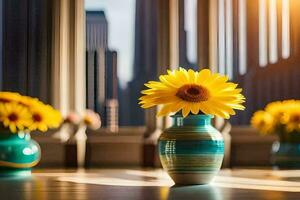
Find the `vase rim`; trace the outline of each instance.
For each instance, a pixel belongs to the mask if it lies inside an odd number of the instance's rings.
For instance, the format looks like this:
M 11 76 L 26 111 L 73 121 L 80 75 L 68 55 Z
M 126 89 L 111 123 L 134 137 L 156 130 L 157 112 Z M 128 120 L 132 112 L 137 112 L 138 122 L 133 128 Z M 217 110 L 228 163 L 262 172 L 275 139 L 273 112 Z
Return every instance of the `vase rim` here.
M 186 118 L 214 118 L 214 116 L 210 114 L 192 114 L 192 115 L 190 114 L 185 117 Z M 179 117 L 182 117 L 183 118 L 182 114 L 176 114 L 169 116 L 173 118 Z

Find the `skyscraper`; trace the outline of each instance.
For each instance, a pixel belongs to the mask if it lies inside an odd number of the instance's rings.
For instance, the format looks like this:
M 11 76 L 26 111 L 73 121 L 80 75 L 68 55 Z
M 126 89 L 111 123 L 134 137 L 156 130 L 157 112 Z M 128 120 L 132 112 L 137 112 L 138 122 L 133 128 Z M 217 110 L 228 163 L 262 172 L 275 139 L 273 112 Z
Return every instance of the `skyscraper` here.
M 117 68 L 117 52 L 115 51 L 106 50 L 105 55 L 106 53 L 106 58 L 105 62 L 106 68 L 106 77 L 107 81 L 106 88 L 106 98 L 109 99 L 117 99 L 118 95 L 118 87 Z
M 103 125 L 109 124 L 113 130 L 117 130 L 118 122 L 118 104 L 117 95 L 118 91 L 117 68 L 117 51 L 110 51 L 108 47 L 108 23 L 104 11 L 86 11 L 86 46 L 87 50 L 86 63 L 86 72 L 87 76 L 86 80 L 87 90 L 87 108 L 94 110 L 100 114 L 103 120 Z
M 105 83 L 105 52 L 107 48 L 107 42 L 108 26 L 104 11 L 86 11 L 86 37 L 87 59 L 86 67 L 87 76 L 86 80 L 87 90 L 87 107 L 99 113 L 103 117 L 104 113 L 105 97 L 105 90 L 106 92 Z
M 108 24 L 104 11 L 87 11 L 86 14 L 86 47 L 88 51 L 95 51 L 101 48 L 107 49 L 108 45 L 107 46 L 108 36 Z
M 113 132 L 117 132 L 118 130 L 118 126 L 119 116 L 118 118 L 119 113 L 118 94 L 118 89 L 117 68 L 117 52 L 115 51 L 111 51 L 107 50 L 106 53 L 106 64 L 105 62 L 106 68 L 106 108 L 105 113 L 106 121 L 106 125 L 109 131 Z
M 135 44 L 134 57 L 133 76 L 133 80 L 129 83 L 128 87 L 130 100 L 129 101 L 130 108 L 130 112 L 126 114 L 120 113 L 122 119 L 124 114 L 125 116 L 130 118 L 129 125 L 144 125 L 144 111 L 138 105 L 138 99 L 141 95 L 140 92 L 144 87 L 144 83 L 148 81 L 157 79 L 158 68 L 163 66 L 158 66 L 158 40 L 159 42 L 158 33 L 158 28 L 159 24 L 158 19 L 158 1 L 146 0 L 136 0 L 135 32 Z M 193 68 L 197 69 L 196 65 L 188 61 L 187 56 L 187 39 L 186 30 L 184 30 L 184 1 L 182 0 L 180 2 L 181 6 L 179 11 L 180 13 L 180 26 L 179 24 L 180 31 L 179 35 L 180 39 L 179 60 L 180 66 L 188 68 Z M 123 107 L 124 102 L 120 101 L 121 107 Z M 123 112 L 124 108 L 119 112 Z
M 129 83 L 130 101 L 130 113 L 128 113 L 130 117 L 130 125 L 144 125 L 144 112 L 138 105 L 138 98 L 139 98 L 141 89 L 143 89 L 143 84 L 147 81 L 156 79 L 157 67 L 157 22 L 157 1 L 147 0 L 137 0 L 136 3 L 135 31 L 135 42 L 134 59 L 133 80 Z

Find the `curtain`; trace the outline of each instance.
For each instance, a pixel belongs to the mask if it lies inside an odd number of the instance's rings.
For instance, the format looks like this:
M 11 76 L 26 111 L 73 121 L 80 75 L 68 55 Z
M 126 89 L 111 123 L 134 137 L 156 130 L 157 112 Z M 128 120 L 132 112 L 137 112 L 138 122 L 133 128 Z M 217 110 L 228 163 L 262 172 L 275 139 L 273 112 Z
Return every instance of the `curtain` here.
M 2 83 L 2 90 L 19 92 L 22 94 L 37 97 L 43 101 L 48 102 L 50 101 L 50 85 L 51 75 L 50 71 L 51 63 L 51 0 L 2 0 L 3 5 L 3 38 L 3 50 Z

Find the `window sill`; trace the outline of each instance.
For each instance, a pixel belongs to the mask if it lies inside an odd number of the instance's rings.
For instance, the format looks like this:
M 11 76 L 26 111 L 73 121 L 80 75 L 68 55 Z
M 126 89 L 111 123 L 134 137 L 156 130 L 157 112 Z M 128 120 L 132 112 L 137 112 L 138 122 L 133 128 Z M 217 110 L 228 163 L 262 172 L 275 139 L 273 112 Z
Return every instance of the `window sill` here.
M 276 135 L 270 135 L 262 136 L 254 129 L 249 126 L 234 126 L 231 131 L 231 167 L 258 166 L 272 166 L 270 161 L 271 157 L 271 149 L 273 142 L 277 140 Z

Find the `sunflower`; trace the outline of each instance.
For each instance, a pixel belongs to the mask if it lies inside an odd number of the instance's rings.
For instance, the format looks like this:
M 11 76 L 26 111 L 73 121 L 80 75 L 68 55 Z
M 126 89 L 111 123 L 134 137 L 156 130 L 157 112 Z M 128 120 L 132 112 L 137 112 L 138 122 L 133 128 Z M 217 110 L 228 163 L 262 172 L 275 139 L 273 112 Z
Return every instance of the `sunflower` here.
M 269 113 L 261 110 L 254 113 L 251 119 L 251 125 L 255 128 L 259 130 L 262 134 L 265 134 L 272 133 L 274 129 L 276 124 L 275 123 L 274 117 Z
M 290 104 L 288 105 L 284 105 L 285 110 L 286 108 L 285 116 L 286 116 L 283 121 L 283 123 L 286 127 L 286 130 L 287 132 L 300 131 L 300 101 L 298 100 L 289 100 L 291 101 L 286 101 L 282 104 Z
M 19 131 L 19 130 L 23 130 L 27 127 L 32 123 L 31 118 L 31 114 L 27 108 L 23 106 L 16 103 L 1 103 L 0 106 L 0 121 L 3 123 L 4 127 L 8 127 L 9 128 L 11 132 L 15 133 Z
M 299 109 L 297 110 L 290 111 L 286 125 L 286 131 L 289 132 L 298 131 L 299 133 L 300 129 L 300 111 Z
M 140 92 L 144 95 L 139 98 L 140 102 L 142 108 L 147 108 L 158 105 L 163 105 L 157 116 L 165 116 L 171 113 L 175 113 L 181 111 L 184 118 L 190 113 L 197 114 L 201 113 L 214 115 L 228 119 L 230 116 L 235 114 L 234 109 L 243 110 L 245 108 L 242 104 L 246 98 L 241 93 L 242 89 L 237 88 L 237 84 L 228 82 L 228 77 L 215 73 L 211 73 L 211 71 L 207 69 L 201 70 L 200 72 L 196 72 L 190 69 L 188 71 L 180 67 L 179 70 L 169 71 L 167 75 L 161 75 L 159 78 L 160 82 L 156 81 L 150 81 L 144 85 L 149 88 Z
M 21 96 L 20 100 L 19 98 L 19 103 L 22 105 L 29 107 L 37 106 L 42 103 L 36 98 L 34 98 L 27 96 Z
M 32 119 L 33 123 L 29 126 L 29 130 L 33 131 L 34 130 L 39 130 L 43 132 L 47 131 L 48 129 L 47 122 L 48 124 L 47 117 L 47 113 L 45 111 L 38 109 L 33 109 L 35 110 L 31 110 L 32 115 Z
M 58 128 L 62 122 L 63 120 L 63 119 L 60 112 L 52 107 L 53 106 L 47 105 L 43 105 L 43 109 L 44 109 L 47 114 L 48 112 L 48 124 L 49 128 Z
M 276 122 L 276 123 L 280 124 L 284 124 L 287 120 L 287 115 L 286 110 L 290 108 L 292 101 L 293 100 L 288 100 L 286 101 L 278 101 L 272 102 L 267 105 L 265 109 L 265 111 L 271 114 Z
M 51 106 L 42 104 L 43 103 L 38 103 L 40 104 L 37 104 L 33 107 L 30 108 L 30 112 L 32 113 L 32 123 L 29 127 L 29 130 L 33 131 L 34 130 L 39 130 L 43 132 L 47 131 L 49 127 L 50 128 L 57 128 L 60 124 L 62 119 L 60 113 L 52 108 Z
M 0 92 L 0 103 L 18 102 L 21 98 L 22 96 L 17 93 L 11 92 Z

